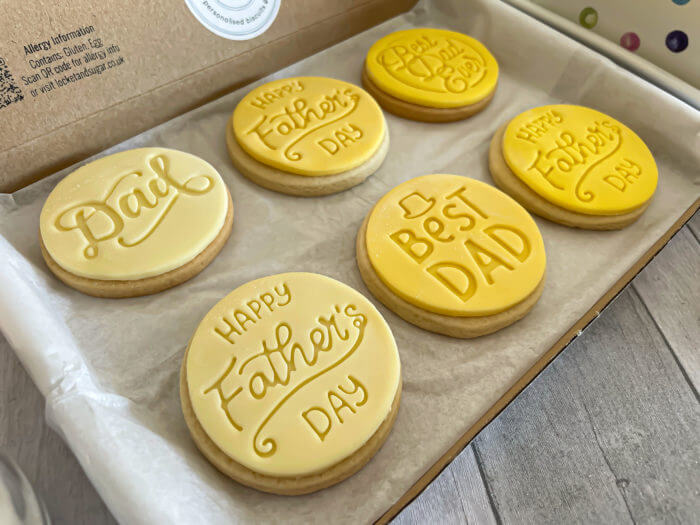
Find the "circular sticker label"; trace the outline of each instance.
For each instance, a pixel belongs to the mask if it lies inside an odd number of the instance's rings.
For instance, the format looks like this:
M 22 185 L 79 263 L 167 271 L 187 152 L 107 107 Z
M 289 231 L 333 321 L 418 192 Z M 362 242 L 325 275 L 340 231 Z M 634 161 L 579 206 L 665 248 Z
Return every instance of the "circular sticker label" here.
M 540 196 L 561 207 L 576 212 L 594 215 L 613 215 L 629 212 L 640 207 L 651 198 L 657 186 L 658 172 L 653 156 L 641 138 L 623 124 L 608 115 L 586 107 L 570 105 L 549 105 L 528 110 L 514 118 L 507 126 L 503 139 L 502 150 L 505 161 L 513 173 Z
M 296 77 L 272 81 L 255 88 L 242 99 L 235 109 L 232 120 L 233 132 L 238 143 L 250 156 L 262 163 L 284 171 L 300 175 L 315 176 L 335 174 L 350 170 L 366 162 L 379 148 L 386 133 L 384 115 L 376 102 L 364 89 L 346 82 L 326 77 Z
M 485 316 L 503 311 L 523 300 L 534 291 L 544 276 L 546 260 L 543 241 L 536 224 L 527 211 L 511 198 L 488 184 L 462 176 L 438 174 L 417 177 L 399 185 L 382 197 L 371 212 L 366 231 L 366 244 L 370 261 L 379 278 L 397 295 L 420 308 L 444 315 L 459 316 Z
M 268 29 L 275 19 L 280 7 L 281 0 L 185 0 L 186 5 L 198 21 L 206 28 L 217 35 L 230 40 L 246 40 L 254 38 L 263 33 Z
M 265 277 L 242 285 L 216 304 L 199 325 L 191 341 L 185 361 L 186 381 L 192 407 L 199 423 L 213 442 L 233 460 L 258 473 L 280 477 L 301 476 L 325 470 L 357 451 L 371 438 L 389 414 L 400 383 L 400 363 L 396 345 L 388 325 L 373 305 L 358 292 L 344 284 L 324 276 L 310 273 L 287 273 Z
M 46 249 L 56 263 L 74 275 L 103 280 L 134 280 L 161 274 L 184 265 L 198 255 L 216 238 L 224 224 L 228 209 L 228 193 L 224 183 L 215 168 L 201 158 L 180 151 L 162 148 L 142 148 L 125 151 L 104 157 L 84 165 L 64 178 L 49 195 L 42 209 L 40 219 L 40 234 Z
M 365 64 L 367 74 L 379 89 L 402 100 L 423 106 L 439 108 L 454 108 L 476 103 L 488 96 L 496 87 L 499 67 L 495 59 L 483 44 L 469 36 L 448 30 L 422 28 L 395 32 L 384 37 L 371 46 Z

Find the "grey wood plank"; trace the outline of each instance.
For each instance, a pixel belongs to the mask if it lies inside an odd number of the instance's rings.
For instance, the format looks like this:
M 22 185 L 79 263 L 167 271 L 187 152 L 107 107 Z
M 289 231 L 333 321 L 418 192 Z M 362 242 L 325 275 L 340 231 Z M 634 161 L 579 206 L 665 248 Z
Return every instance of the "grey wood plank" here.
M 467 519 L 464 509 L 464 503 L 457 498 L 458 494 L 454 479 L 450 472 L 446 469 L 412 502 L 393 520 L 392 525 L 406 525 L 418 523 L 443 523 L 447 525 L 467 523 Z
M 462 504 L 466 518 L 468 523 L 475 523 L 487 525 L 495 525 L 499 522 L 483 477 L 483 473 L 481 469 L 472 444 L 471 444 L 450 463 L 446 470 L 452 473 L 457 491 L 456 497 Z
M 694 234 L 695 238 L 700 240 L 700 210 L 694 214 L 694 216 L 688 221 L 687 225 L 693 234 Z
M 483 482 L 473 448 L 469 444 L 426 489 L 422 494 L 406 507 L 393 523 L 404 525 L 412 523 L 472 523 L 489 525 L 499 523 L 493 511 L 486 488 Z
M 88 524 L 93 525 L 112 524 L 116 522 L 85 475 L 75 457 L 62 440 L 46 423 L 44 417 L 44 399 L 34 385 L 4 337 L 0 333 L 0 450 L 17 462 L 39 495 L 44 501 L 54 524 Z
M 636 278 L 633 283 L 634 288 L 642 299 L 654 321 L 664 336 L 696 393 L 700 390 L 700 244 L 689 228 L 684 226 L 669 242 L 663 251 L 663 256 L 656 257 Z
M 514 402 L 476 438 L 475 447 L 482 460 L 487 484 L 503 523 L 624 522 L 695 522 L 700 514 L 700 471 L 697 467 L 700 457 L 700 411 L 695 397 L 664 340 L 639 297 L 628 289 L 525 390 Z

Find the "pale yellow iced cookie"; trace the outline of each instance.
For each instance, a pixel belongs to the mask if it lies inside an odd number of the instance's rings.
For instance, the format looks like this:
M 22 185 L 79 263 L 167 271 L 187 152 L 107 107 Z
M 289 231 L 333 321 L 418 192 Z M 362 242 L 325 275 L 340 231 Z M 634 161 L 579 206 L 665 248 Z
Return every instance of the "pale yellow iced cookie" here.
M 624 227 L 637 219 L 647 207 L 656 189 L 658 178 L 658 172 L 653 156 L 642 140 L 631 129 L 609 116 L 589 108 L 571 105 L 551 105 L 531 109 L 517 116 L 498 130 L 491 143 L 489 158 L 490 169 L 495 183 L 529 210 L 550 220 L 570 226 L 591 229 L 616 229 Z
M 309 273 L 287 273 L 265 277 L 240 286 L 214 306 L 203 319 L 192 337 L 182 365 L 180 389 L 183 414 L 198 448 L 222 472 L 241 483 L 263 491 L 281 494 L 301 494 L 315 491 L 341 481 L 361 468 L 378 450 L 388 435 L 398 410 L 401 388 L 400 362 L 394 338 L 382 316 L 366 298 L 350 287 L 325 276 Z
M 240 101 L 227 125 L 227 145 L 233 163 L 241 173 L 263 187 L 284 193 L 303 196 L 323 195 L 344 190 L 361 183 L 379 168 L 388 151 L 388 131 L 382 111 L 372 97 L 360 87 L 339 80 L 322 77 L 297 77 L 273 81 L 255 88 Z
M 233 220 L 233 206 L 229 192 L 217 171 L 207 162 L 191 154 L 164 148 L 140 148 L 113 154 L 88 163 L 65 177 L 49 195 L 42 209 L 40 219 L 40 241 L 43 255 L 50 270 L 65 283 L 87 294 L 103 297 L 130 297 L 154 293 L 176 285 L 196 275 L 219 253 L 230 233 Z
M 494 95 L 498 79 L 498 64 L 486 47 L 472 37 L 459 33 L 442 29 L 421 28 L 395 32 L 382 38 L 371 47 L 366 58 L 363 73 L 363 85 L 386 110 L 405 118 L 430 122 L 446 122 L 464 119 L 484 109 L 489 103 Z
M 498 330 L 522 318 L 534 305 L 543 290 L 546 261 L 543 240 L 533 219 L 519 204 L 500 191 L 482 182 L 462 176 L 438 174 L 417 177 L 399 185 L 383 196 L 370 212 L 360 230 L 357 241 L 357 258 L 361 274 L 371 292 L 389 308 L 408 321 L 425 329 L 457 337 L 474 337 Z

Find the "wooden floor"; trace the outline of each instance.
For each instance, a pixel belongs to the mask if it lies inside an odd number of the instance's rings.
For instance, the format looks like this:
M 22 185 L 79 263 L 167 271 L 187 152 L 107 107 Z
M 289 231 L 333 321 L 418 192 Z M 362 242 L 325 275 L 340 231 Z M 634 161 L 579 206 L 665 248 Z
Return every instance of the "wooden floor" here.
M 396 523 L 656 523 L 660 522 L 699 523 L 700 509 L 700 409 L 698 394 L 700 375 L 700 214 L 696 214 L 618 298 L 444 470 L 438 478 L 396 518 Z M 4 339 L 0 335 L 0 449 L 17 461 L 45 500 L 55 524 L 102 524 L 115 522 L 68 449 L 44 421 L 43 400 Z

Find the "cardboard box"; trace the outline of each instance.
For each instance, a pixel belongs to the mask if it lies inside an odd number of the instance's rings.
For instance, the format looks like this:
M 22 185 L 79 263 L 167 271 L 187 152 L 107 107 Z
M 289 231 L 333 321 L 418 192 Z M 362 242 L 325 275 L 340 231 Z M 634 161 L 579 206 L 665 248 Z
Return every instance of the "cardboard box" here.
M 525 18 L 500 2 L 445 0 L 421 8 L 422 18 L 410 15 L 384 26 L 382 31 L 406 28 L 417 17 L 423 24 L 427 19 L 435 26 L 449 27 L 482 37 L 494 49 L 506 73 L 501 84 L 502 104 L 491 106 L 489 126 L 497 126 L 506 116 L 514 114 L 516 107 L 526 102 L 567 99 L 573 103 L 586 103 L 603 108 L 617 108 L 638 125 L 658 148 L 666 147 L 658 158 L 664 165 L 664 186 L 646 213 L 645 217 L 616 238 L 614 232 L 595 233 L 570 230 L 542 221 L 551 236 L 547 240 L 559 245 L 559 257 L 553 261 L 552 268 L 557 270 L 548 277 L 548 297 L 544 297 L 540 305 L 555 305 L 556 310 L 571 316 L 580 311 L 581 316 L 569 326 L 560 325 L 562 335 L 547 349 L 539 348 L 536 360 L 533 346 L 514 349 L 525 359 L 532 359 L 532 363 L 479 418 L 473 421 L 464 416 L 447 418 L 467 427 L 453 443 L 451 433 L 449 446 L 430 454 L 405 454 L 406 450 L 424 452 L 430 443 L 446 436 L 444 428 L 429 425 L 415 426 L 418 417 L 399 419 L 392 435 L 393 440 L 418 438 L 414 441 L 405 441 L 406 446 L 394 446 L 395 459 L 419 457 L 434 464 L 420 472 L 401 473 L 395 460 L 387 470 L 387 462 L 370 462 L 361 473 L 345 482 L 338 490 L 322 491 L 316 495 L 303 498 L 267 498 L 262 505 L 250 491 L 241 490 L 239 501 L 252 502 L 256 513 L 279 512 L 279 516 L 295 517 L 300 521 L 306 519 L 319 509 L 341 508 L 339 517 L 349 521 L 368 500 L 363 497 L 372 494 L 387 501 L 391 498 L 398 498 L 394 505 L 381 516 L 379 523 L 386 523 L 427 485 L 492 418 L 501 410 L 593 319 L 654 255 L 698 208 L 700 201 L 696 199 L 684 212 L 683 210 L 698 192 L 687 190 L 687 186 L 678 184 L 693 174 L 692 139 L 689 133 L 669 133 L 666 126 L 672 122 L 676 131 L 694 129 L 687 108 L 644 82 L 639 82 L 618 70 L 609 61 L 597 59 L 591 52 L 579 47 L 563 37 Z M 342 2 L 282 0 L 284 3 L 278 19 L 268 32 L 257 40 L 241 43 L 218 40 L 210 33 L 193 25 L 189 30 L 198 37 L 176 38 L 177 43 L 171 43 L 178 30 L 169 31 L 171 41 L 160 37 L 153 21 L 153 34 L 149 33 L 149 43 L 161 40 L 170 44 L 152 52 L 139 51 L 138 47 L 130 45 L 129 49 L 135 50 L 131 57 L 138 62 L 139 75 L 132 74 L 128 77 L 118 76 L 112 88 L 123 94 L 110 105 L 105 101 L 95 104 L 90 97 L 106 98 L 109 92 L 105 86 L 102 95 L 85 87 L 81 97 L 67 97 L 71 105 L 59 106 L 51 100 L 59 100 L 58 95 L 48 95 L 42 106 L 50 116 L 43 115 L 39 110 L 35 110 L 35 118 L 45 118 L 52 123 L 42 134 L 41 120 L 26 123 L 35 131 L 24 139 L 17 138 L 14 142 L 24 148 L 29 163 L 40 163 L 55 151 L 70 151 L 68 144 L 73 144 L 75 151 L 82 147 L 85 153 L 74 158 L 79 158 L 150 126 L 155 122 L 180 113 L 192 105 L 216 96 L 224 91 L 284 65 L 281 57 L 290 62 L 297 59 L 304 53 L 309 54 L 373 23 L 369 14 L 374 12 L 377 21 L 393 14 L 400 2 L 402 9 L 413 2 L 374 1 L 357 6 L 347 11 L 339 7 L 335 17 L 327 12 L 322 21 L 311 27 L 298 20 L 294 23 L 301 29 L 279 33 L 287 36 L 272 37 L 271 32 L 278 30 L 285 11 L 293 3 L 295 13 L 302 5 L 309 9 L 327 9 L 331 4 L 339 6 Z M 48 282 L 45 289 L 38 289 L 33 268 L 39 260 L 36 235 L 9 235 L 5 253 L 13 252 L 16 258 L 0 257 L 0 268 L 5 262 L 4 271 L 0 271 L 0 297 L 6 304 L 0 322 L 5 333 L 42 392 L 48 397 L 47 404 L 52 422 L 62 433 L 73 447 L 93 481 L 114 512 L 121 512 L 121 516 L 145 515 L 140 512 L 158 512 L 173 505 L 173 500 L 166 498 L 152 498 L 151 504 L 161 504 L 157 510 L 143 508 L 132 503 L 140 497 L 149 498 L 136 490 L 116 490 L 113 486 L 119 481 L 122 487 L 133 489 L 128 473 L 134 471 L 123 455 L 115 457 L 113 449 L 109 454 L 94 453 L 104 446 L 108 448 L 111 442 L 93 439 L 97 430 L 107 433 L 113 429 L 112 423 L 100 418 L 88 396 L 65 396 L 62 390 L 54 388 L 56 383 L 52 374 L 58 369 L 63 373 L 65 363 L 72 362 L 74 349 L 59 357 L 53 346 L 46 347 L 47 336 L 56 329 L 49 323 L 37 323 L 36 318 L 46 309 L 45 297 L 54 295 L 67 306 L 80 308 L 80 301 L 91 302 L 85 307 L 93 309 L 91 323 L 97 314 L 94 309 L 109 308 L 79 294 L 68 292 L 69 296 L 62 296 L 64 291 Z M 459 393 L 483 400 L 480 393 L 488 390 L 466 380 L 458 383 L 455 389 L 443 389 L 445 376 L 437 372 L 444 372 L 443 354 L 427 351 L 424 355 L 437 355 L 439 364 L 423 368 L 433 379 L 435 385 L 427 398 L 432 404 L 441 392 L 447 397 L 454 397 Z M 452 351 L 453 361 L 467 358 L 460 370 L 471 369 L 474 376 L 487 379 L 496 378 L 488 388 L 493 388 L 507 370 L 515 370 L 513 360 L 495 358 L 493 367 L 478 365 L 474 348 L 480 341 L 469 342 L 469 355 Z M 552 283 L 557 279 L 575 278 L 580 275 L 597 277 L 570 295 L 570 300 L 551 301 Z M 444 139 L 461 127 L 455 127 L 451 133 L 435 134 L 434 151 L 445 150 L 449 162 L 439 161 L 441 165 L 459 165 L 459 171 L 477 163 L 461 161 L 457 156 L 458 140 L 449 145 Z M 600 253 L 604 272 L 597 272 L 595 267 L 585 272 L 579 268 L 569 272 L 567 264 L 578 262 L 574 250 L 578 245 L 579 253 Z M 400 138 L 408 139 L 404 144 L 413 146 L 431 141 L 412 136 L 414 132 L 424 133 L 423 127 L 406 121 L 394 123 L 400 130 L 405 124 L 404 133 L 397 133 L 396 151 L 401 152 Z M 12 122 L 15 135 L 24 130 L 21 111 L 23 102 L 13 102 L 0 109 L 0 123 L 9 123 L 9 115 L 14 115 Z M 389 157 L 389 162 L 396 161 L 394 175 L 404 176 L 408 171 L 399 169 L 403 166 L 414 168 L 413 162 L 427 159 L 433 161 L 429 145 L 421 154 L 424 158 L 396 155 Z M 364 208 L 378 197 L 376 193 L 384 188 L 383 183 L 360 185 L 358 189 L 345 195 L 343 199 L 352 198 L 351 194 L 357 193 Z M 206 52 L 213 54 L 220 46 L 229 50 L 239 48 L 237 54 L 230 52 L 228 59 L 218 56 L 207 65 L 197 64 L 193 56 L 203 61 L 199 40 L 210 42 L 211 49 Z M 167 76 L 175 64 L 174 56 L 180 56 L 189 63 L 194 72 L 189 76 L 181 75 L 171 82 L 158 76 Z M 3 148 L 0 152 L 0 161 L 5 170 L 0 170 L 0 181 L 10 173 L 7 168 L 9 159 L 16 163 L 16 173 L 24 172 L 18 156 L 8 154 L 9 149 Z M 410 481 L 419 477 L 408 491 L 398 496 L 391 492 L 391 485 L 404 476 L 406 480 L 410 474 Z M 24 202 L 35 214 L 49 190 L 46 183 L 42 190 L 25 194 L 35 200 L 30 203 Z M 151 91 L 143 86 L 139 87 L 140 97 L 129 98 L 130 85 L 121 85 L 124 78 L 131 78 L 134 83 L 151 81 Z M 352 247 L 356 225 L 362 221 L 358 214 L 336 233 L 350 234 L 350 241 L 344 245 Z M 65 127 L 71 129 L 63 134 L 63 147 L 50 147 L 49 139 L 64 129 L 56 123 L 60 115 L 66 123 Z M 168 128 L 184 125 L 184 119 L 165 126 L 151 133 L 146 140 L 168 139 Z M 410 408 L 410 395 L 414 400 L 427 391 L 422 388 L 405 389 L 406 396 L 402 402 L 405 415 Z M 417 378 L 423 380 L 419 373 L 425 362 L 415 360 L 405 369 L 412 375 L 408 377 L 415 386 Z M 603 273 L 620 269 L 622 257 L 630 257 L 630 251 L 639 258 L 618 274 L 609 273 L 607 280 L 601 281 Z M 188 122 L 199 123 L 212 116 L 213 106 L 199 110 Z M 495 344 L 488 338 L 481 355 L 486 356 L 505 348 L 506 344 Z M 391 472 L 390 479 L 377 490 L 367 479 L 378 479 L 377 473 Z M 600 244 L 591 250 L 591 240 L 601 243 L 606 237 L 613 246 L 612 256 L 600 251 Z M 595 286 L 601 291 L 601 296 L 584 304 L 581 297 Z M 19 39 L 17 35 L 25 35 L 20 31 L 9 37 L 14 50 L 23 49 L 25 38 Z M 120 135 L 110 141 L 91 143 L 92 138 L 99 141 L 116 127 L 121 126 Z M 25 301 L 18 307 L 17 297 L 31 297 L 37 307 L 28 314 Z M 314 205 L 327 207 L 336 215 L 335 199 L 320 199 Z M 602 90 L 584 81 L 590 77 L 593 70 L 597 79 L 610 89 Z M 544 327 L 552 326 L 552 319 L 545 315 L 532 333 L 541 333 Z M 3 18 L 0 22 L 0 41 L 13 25 Z M 14 213 L 14 201 L 10 207 L 13 213 L 4 215 L 18 221 L 25 219 L 27 214 Z M 362 51 L 358 50 L 350 67 L 361 67 Z M 87 411 L 93 426 L 83 425 L 78 416 Z M 101 330 L 119 328 L 110 317 L 108 323 L 97 326 Z M 14 136 L 5 129 L 0 125 L 2 144 Z M 469 10 L 469 15 L 461 20 L 455 15 L 460 7 Z M 100 85 L 110 77 L 106 73 L 88 85 Z M 459 404 L 454 414 L 467 412 L 467 400 Z M 621 241 L 631 235 L 640 235 L 621 249 Z M 169 48 L 183 47 L 182 41 L 197 49 L 176 51 Z M 378 511 L 376 499 L 373 506 L 363 516 L 369 516 Z M 475 171 L 480 172 L 486 168 L 484 155 Z M 36 21 L 48 19 L 46 10 L 36 15 Z M 424 353 L 424 347 L 414 345 L 414 356 Z M 402 337 L 415 339 L 420 335 L 414 330 Z M 210 146 L 225 155 L 223 143 Z M 10 100 L 17 97 L 16 92 L 6 90 L 5 94 Z M 141 452 L 145 455 L 153 454 L 153 449 L 147 445 Z M 408 364 L 411 347 L 401 357 Z M 113 41 L 122 49 L 126 49 L 123 39 Z M 92 381 L 78 366 L 74 371 Z M 6 62 L 15 71 L 14 56 Z M 8 223 L 6 230 L 16 231 L 20 229 Z M 153 470 L 154 480 L 159 480 L 160 471 Z M 245 45 L 261 44 L 244 52 Z M 184 9 L 182 18 L 193 22 Z M 150 119 L 157 108 L 160 112 L 158 118 Z M 432 413 L 452 414 L 445 411 L 435 410 L 433 405 Z M 333 51 L 327 57 L 331 63 L 336 56 Z M 245 185 L 252 191 L 261 190 L 254 185 Z M 0 47 L 0 56 L 7 57 L 4 47 Z M 551 53 L 546 62 L 541 60 L 543 54 Z M 230 101 L 222 101 L 214 105 L 227 106 Z M 421 439 L 420 431 L 429 436 L 429 440 Z M 374 31 L 370 38 L 379 38 L 379 31 Z M 227 256 L 236 256 L 237 250 L 230 250 Z M 309 250 L 302 250 L 302 257 L 308 257 Z M 157 0 L 156 4 L 163 10 L 163 1 Z M 236 264 L 228 264 L 223 268 L 240 267 Z M 479 145 L 485 155 L 483 139 Z M 485 375 L 488 370 L 495 372 L 493 376 Z M 522 89 L 524 98 L 520 100 L 518 94 Z M 274 199 L 274 194 L 268 192 L 267 198 Z M 548 257 L 557 252 L 548 249 Z M 136 382 L 127 382 L 127 390 Z M 126 405 L 124 412 L 130 411 L 132 406 Z M 137 432 L 140 427 L 136 425 L 130 429 Z M 348 67 L 346 63 L 334 61 L 344 67 Z M 355 45 L 349 41 L 343 48 Z M 87 149 L 86 144 L 93 144 L 92 150 Z M 437 148 L 442 140 L 445 148 Z M 356 488 L 362 483 L 364 492 Z M 409 126 L 418 126 L 410 133 Z M 407 146 L 402 151 L 412 152 Z M 177 288 L 168 293 L 179 293 Z M 422 416 L 427 412 L 423 410 L 418 414 Z M 424 174 L 429 166 L 422 167 Z M 247 264 L 257 264 L 254 259 Z M 148 8 L 137 7 L 143 12 Z M 243 207 L 247 199 L 241 199 Z M 3 99 L 0 91 L 0 106 Z M 563 75 L 569 77 L 565 83 Z M 273 64 L 266 61 L 278 60 Z M 162 374 L 171 379 L 172 375 Z M 83 363 L 83 355 L 78 362 Z M 218 87 L 212 85 L 219 81 Z M 53 319 L 47 315 L 45 320 Z M 127 65 L 126 60 L 120 67 Z M 90 105 L 87 109 L 81 105 Z
M 184 1 L 121 2 L 96 4 L 83 1 L 57 3 L 41 0 L 33 2 L 13 2 L 0 19 L 0 192 L 11 192 L 134 135 L 329 46 L 411 8 L 417 0 L 282 0 L 277 17 L 267 31 L 252 40 L 233 41 L 214 34 L 194 16 Z

